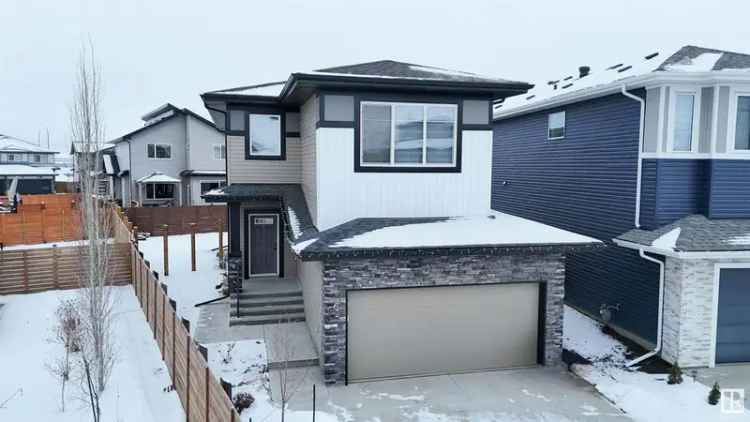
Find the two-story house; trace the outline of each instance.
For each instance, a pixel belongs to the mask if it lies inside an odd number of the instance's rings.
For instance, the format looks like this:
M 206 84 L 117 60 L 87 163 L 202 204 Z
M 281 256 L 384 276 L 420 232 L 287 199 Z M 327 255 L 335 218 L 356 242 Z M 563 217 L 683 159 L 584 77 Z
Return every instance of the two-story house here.
M 186 108 L 180 108 L 168 103 L 142 116 L 144 126 L 113 140 L 116 163 L 103 154 L 104 162 L 102 168 L 109 175 L 113 174 L 113 196 L 121 201 L 125 207 L 136 205 L 145 206 L 170 205 L 175 206 L 204 205 L 201 194 L 225 185 L 225 155 L 224 136 L 211 122 Z
M 22 194 L 46 194 L 55 192 L 55 156 L 56 152 L 17 138 L 0 134 L 0 195 L 5 195 L 9 189 L 13 180 L 18 180 L 16 187 L 16 192 Z
M 567 261 L 566 301 L 648 347 L 667 361 L 685 366 L 712 366 L 719 363 L 750 362 L 750 133 L 750 55 L 687 46 L 667 57 L 653 53 L 632 62 L 613 62 L 611 67 L 593 70 L 583 65 L 578 72 L 540 84 L 528 94 L 505 100 L 495 109 L 492 208 L 597 238 L 609 244 L 608 248 L 573 254 Z
M 272 300 L 285 304 L 268 312 L 287 312 L 286 320 L 306 321 L 317 349 L 325 381 L 330 383 L 559 363 L 561 355 L 562 309 L 565 252 L 576 249 L 596 247 L 597 240 L 490 209 L 492 142 L 491 106 L 494 101 L 526 92 L 529 84 L 468 73 L 392 61 L 379 61 L 291 74 L 286 81 L 204 93 L 202 97 L 217 126 L 226 133 L 228 186 L 205 194 L 204 199 L 228 203 L 229 238 L 228 279 L 238 305 L 232 307 L 232 323 L 258 323 Z M 265 295 L 273 285 L 288 286 L 285 290 Z

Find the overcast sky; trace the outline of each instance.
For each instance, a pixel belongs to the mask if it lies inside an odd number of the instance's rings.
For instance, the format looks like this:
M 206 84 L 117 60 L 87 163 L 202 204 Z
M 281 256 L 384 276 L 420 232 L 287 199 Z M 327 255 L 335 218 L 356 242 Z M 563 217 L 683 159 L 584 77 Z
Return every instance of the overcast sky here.
M 69 148 L 68 107 L 72 93 L 73 72 L 82 43 L 90 36 L 95 46 L 105 87 L 103 102 L 107 139 L 112 139 L 141 126 L 140 116 L 166 102 L 207 115 L 198 94 L 210 90 L 286 79 L 291 72 L 383 59 L 392 59 L 526 81 L 534 83 L 574 72 L 580 64 L 598 68 L 660 50 L 666 56 L 682 45 L 690 44 L 750 53 L 749 1 L 667 0 L 628 1 L 602 0 L 587 1 L 391 0 L 356 1 L 332 0 L 245 0 L 241 1 L 193 0 L 2 0 L 0 7 L 0 132 L 36 142 L 38 134 L 50 130 L 53 148 L 66 154 Z

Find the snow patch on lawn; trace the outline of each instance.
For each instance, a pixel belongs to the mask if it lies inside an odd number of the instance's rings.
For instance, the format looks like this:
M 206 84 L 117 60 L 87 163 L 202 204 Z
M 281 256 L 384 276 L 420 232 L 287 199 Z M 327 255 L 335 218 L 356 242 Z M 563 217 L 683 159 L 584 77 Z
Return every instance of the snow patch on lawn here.
M 0 410 L 0 421 L 39 421 L 78 422 L 91 420 L 91 412 L 87 403 L 78 399 L 79 387 L 72 381 L 67 385 L 66 412 L 60 412 L 60 385 L 44 366 L 63 353 L 62 346 L 52 341 L 56 310 L 62 300 L 76 298 L 77 290 L 65 290 L 23 295 L 0 296 L 0 302 L 4 304 L 0 309 L 0 372 L 2 379 L 0 383 L 0 403 L 13 396 Z M 105 392 L 100 397 L 103 421 L 179 422 L 186 419 L 176 392 L 164 392 L 172 382 L 131 286 L 114 287 L 113 332 L 117 359 Z
M 168 285 L 168 295 L 177 302 L 177 311 L 180 316 L 187 319 L 191 322 L 191 332 L 197 327 L 200 310 L 193 305 L 220 297 L 220 292 L 214 287 L 222 282 L 217 255 L 218 249 L 218 232 L 196 234 L 196 272 L 191 271 L 191 246 L 190 235 L 177 235 L 169 236 L 169 276 L 164 276 L 163 253 L 163 236 L 155 236 L 139 242 L 139 249 L 151 265 L 151 269 L 159 273 L 159 280 Z M 223 239 L 227 239 L 225 232 Z
M 743 415 L 734 415 L 722 414 L 719 406 L 712 406 L 707 403 L 709 388 L 697 382 L 691 377 L 683 375 L 684 383 L 677 385 L 667 385 L 668 374 L 649 374 L 625 367 L 626 359 L 625 355 L 626 347 L 614 338 L 602 332 L 601 324 L 566 305 L 564 317 L 564 329 L 563 342 L 564 348 L 575 352 L 587 359 L 591 360 L 592 364 L 572 364 L 572 371 L 591 384 L 604 396 L 636 421 L 643 422 L 679 421 L 684 422 L 725 421 L 750 421 L 750 412 Z
M 336 243 L 331 247 L 376 248 L 458 246 L 545 244 L 601 243 L 595 239 L 553 227 L 534 221 L 498 212 L 491 212 L 486 215 L 448 218 L 441 221 L 425 223 L 418 223 L 386 227 L 354 236 Z
M 272 400 L 270 394 L 270 379 L 266 371 L 267 359 L 266 346 L 265 341 L 258 339 L 233 342 L 226 342 L 206 344 L 208 351 L 208 363 L 215 375 L 232 384 L 232 391 L 233 395 L 243 392 L 249 393 L 255 398 L 255 402 L 247 409 L 242 412 L 240 416 L 241 422 L 258 421 L 275 421 L 280 419 L 280 405 Z M 284 415 L 287 422 L 309 422 L 312 418 L 312 411 L 297 411 L 287 410 Z M 335 415 L 318 411 L 315 415 L 316 421 L 327 422 L 335 422 L 339 420 Z

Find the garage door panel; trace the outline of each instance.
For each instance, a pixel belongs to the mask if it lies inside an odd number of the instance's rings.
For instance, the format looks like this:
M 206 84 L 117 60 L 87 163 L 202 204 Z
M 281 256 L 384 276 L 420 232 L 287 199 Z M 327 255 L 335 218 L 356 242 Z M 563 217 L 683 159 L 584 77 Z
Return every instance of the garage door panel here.
M 750 362 L 750 269 L 720 269 L 718 313 L 716 339 L 716 363 Z
M 539 284 L 525 284 L 412 288 L 350 291 L 348 297 L 348 372 L 350 380 L 356 380 L 442 373 L 449 373 L 534 365 L 537 361 L 538 316 L 539 312 Z

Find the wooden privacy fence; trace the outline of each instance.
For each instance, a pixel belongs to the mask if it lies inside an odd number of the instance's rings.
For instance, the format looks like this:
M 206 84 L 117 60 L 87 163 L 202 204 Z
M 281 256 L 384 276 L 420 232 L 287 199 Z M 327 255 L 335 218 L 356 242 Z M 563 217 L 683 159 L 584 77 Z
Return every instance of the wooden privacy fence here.
M 130 258 L 132 269 L 134 290 L 156 341 L 186 415 L 187 422 L 236 422 L 240 420 L 231 400 L 231 385 L 216 378 L 208 366 L 207 349 L 194 341 L 190 335 L 189 322 L 176 314 L 176 302 L 169 298 L 167 286 L 159 282 L 158 273 L 154 272 L 139 250 L 131 231 Z M 119 224 L 121 230 L 132 229 L 133 224 L 129 222 L 122 212 L 118 211 L 115 225 Z
M 132 207 L 125 210 L 126 215 L 133 225 L 137 226 L 139 231 L 155 234 L 161 232 L 161 226 L 165 224 L 169 226 L 168 231 L 170 235 L 187 234 L 191 232 L 190 223 L 196 223 L 196 232 L 212 232 L 217 231 L 219 227 L 226 227 L 227 210 L 225 205 L 211 206 L 171 207 Z
M 23 202 L 18 208 L 16 213 L 6 213 L 0 214 L 0 243 L 5 245 L 28 244 L 76 240 L 81 239 L 80 224 L 80 217 L 77 206 L 77 195 L 23 195 Z
M 68 246 L 37 249 L 15 250 L 0 252 L 0 294 L 31 293 L 57 289 L 68 289 L 80 287 L 81 262 L 87 259 L 87 248 L 83 246 Z M 130 284 L 131 278 L 130 244 L 111 244 L 109 267 L 109 282 L 115 285 Z

